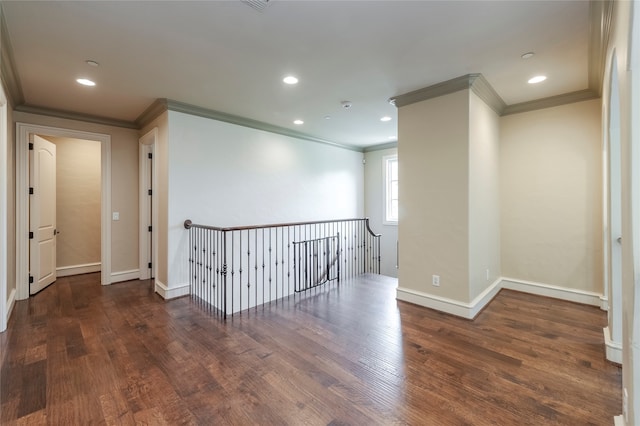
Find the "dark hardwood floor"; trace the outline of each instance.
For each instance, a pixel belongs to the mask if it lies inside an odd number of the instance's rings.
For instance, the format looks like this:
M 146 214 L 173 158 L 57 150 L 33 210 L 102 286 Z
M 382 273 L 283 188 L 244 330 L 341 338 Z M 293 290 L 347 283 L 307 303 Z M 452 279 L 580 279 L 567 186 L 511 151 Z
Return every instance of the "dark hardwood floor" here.
M 98 273 L 61 279 L 35 297 L 17 303 L 7 331 L 0 338 L 3 363 L 0 376 L 1 424 L 71 425 L 110 424 L 295 425 L 379 425 L 398 424 L 423 425 L 612 425 L 614 416 L 621 413 L 621 370 L 605 360 L 602 330 L 607 316 L 600 309 L 505 290 L 472 322 L 395 300 L 394 280 L 379 276 L 367 276 L 239 315 L 224 321 L 188 297 L 166 302 L 153 293 L 150 281 L 138 281 L 100 287 Z

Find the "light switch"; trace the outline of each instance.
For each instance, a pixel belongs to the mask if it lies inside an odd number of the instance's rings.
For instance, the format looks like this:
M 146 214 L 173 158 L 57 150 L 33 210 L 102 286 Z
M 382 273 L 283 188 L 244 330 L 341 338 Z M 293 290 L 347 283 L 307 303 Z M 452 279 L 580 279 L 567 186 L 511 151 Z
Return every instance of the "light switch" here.
M 113 221 L 119 221 L 119 212 L 114 212 L 113 211 L 112 216 Z

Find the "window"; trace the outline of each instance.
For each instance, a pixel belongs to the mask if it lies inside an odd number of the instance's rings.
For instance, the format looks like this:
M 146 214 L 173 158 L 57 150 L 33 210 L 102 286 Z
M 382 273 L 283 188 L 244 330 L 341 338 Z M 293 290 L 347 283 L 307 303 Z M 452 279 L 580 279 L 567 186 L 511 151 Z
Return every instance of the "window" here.
M 384 224 L 397 224 L 398 220 L 398 162 L 397 155 L 383 157 L 383 165 L 385 185 L 384 194 Z

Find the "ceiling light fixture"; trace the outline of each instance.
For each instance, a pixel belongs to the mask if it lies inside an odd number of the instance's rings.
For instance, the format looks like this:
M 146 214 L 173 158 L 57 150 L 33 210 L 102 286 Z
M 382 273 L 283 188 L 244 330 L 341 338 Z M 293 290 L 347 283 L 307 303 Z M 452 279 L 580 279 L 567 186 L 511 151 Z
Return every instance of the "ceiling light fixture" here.
M 533 52 L 528 52 L 521 55 L 522 60 L 523 59 L 528 59 L 534 56 L 535 53 Z
M 285 76 L 287 77 L 283 78 L 283 82 L 286 84 L 291 85 L 297 84 L 299 80 L 296 77 L 292 76 Z
M 299 119 L 296 120 L 295 119 L 293 123 L 297 125 L 301 125 L 304 124 L 304 121 Z
M 352 107 L 352 103 L 349 101 L 342 101 L 341 104 L 343 108 L 348 109 Z
M 546 76 L 540 75 L 538 76 L 536 76 L 529 79 L 528 82 L 530 84 L 534 84 L 539 83 L 546 80 L 547 78 Z
M 98 67 L 99 65 L 100 64 L 96 61 L 92 60 L 86 60 L 85 62 L 86 64 L 94 67 Z
M 79 78 L 75 81 L 80 84 L 86 86 L 95 86 L 96 84 L 96 83 L 88 79 L 84 78 Z
M 392 119 L 392 118 L 388 116 L 385 116 L 380 118 L 380 121 L 385 122 L 391 121 Z

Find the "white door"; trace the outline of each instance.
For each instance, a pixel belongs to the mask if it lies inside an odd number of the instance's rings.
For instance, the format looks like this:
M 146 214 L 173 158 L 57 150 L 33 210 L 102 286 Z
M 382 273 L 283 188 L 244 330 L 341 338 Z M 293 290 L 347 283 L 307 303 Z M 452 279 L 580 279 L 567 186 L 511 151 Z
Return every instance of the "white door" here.
M 31 139 L 34 148 L 30 152 L 30 194 L 33 188 L 33 193 L 30 197 L 30 273 L 33 280 L 30 284 L 30 294 L 35 294 L 56 280 L 56 148 L 54 144 L 34 134 Z

